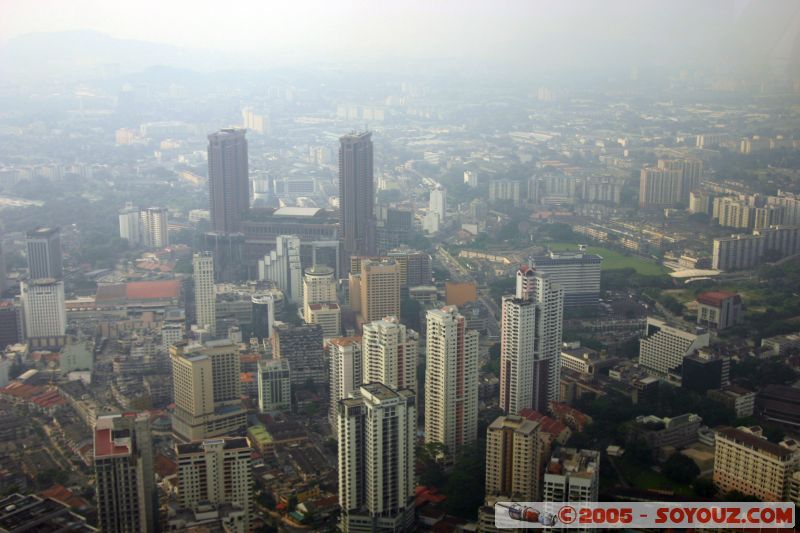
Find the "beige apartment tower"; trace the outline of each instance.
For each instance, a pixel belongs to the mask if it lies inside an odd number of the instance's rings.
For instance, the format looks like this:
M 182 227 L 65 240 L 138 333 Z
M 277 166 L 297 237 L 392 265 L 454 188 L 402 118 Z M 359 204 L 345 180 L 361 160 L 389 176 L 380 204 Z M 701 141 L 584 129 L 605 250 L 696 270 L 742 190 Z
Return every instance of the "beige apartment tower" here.
M 359 315 L 363 323 L 375 321 L 387 316 L 400 316 L 400 266 L 395 260 L 386 258 L 362 260 L 360 274 L 350 274 L 350 296 L 351 306 Z
M 542 476 L 542 459 L 544 444 L 539 437 L 539 423 L 515 415 L 499 416 L 487 429 L 486 454 L 486 497 L 502 497 L 516 501 L 540 501 L 540 480 Z
M 364 325 L 362 341 L 363 371 L 363 383 L 382 383 L 390 387 L 399 389 L 406 388 L 414 391 L 418 390 L 416 382 L 416 369 L 419 337 L 417 333 L 400 323 L 397 317 L 387 317 Z

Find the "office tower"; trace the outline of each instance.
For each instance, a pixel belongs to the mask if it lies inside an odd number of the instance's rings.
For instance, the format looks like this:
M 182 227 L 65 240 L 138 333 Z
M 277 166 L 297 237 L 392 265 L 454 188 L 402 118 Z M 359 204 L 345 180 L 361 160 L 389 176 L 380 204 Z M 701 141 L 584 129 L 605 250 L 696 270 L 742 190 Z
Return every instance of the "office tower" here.
M 216 290 L 214 282 L 214 258 L 211 252 L 194 253 L 193 257 L 193 271 L 195 298 L 195 320 L 197 324 L 201 329 L 205 329 L 213 337 L 216 333 Z
M 176 451 L 178 467 L 178 500 L 182 507 L 193 508 L 202 503 L 209 503 L 213 505 L 228 504 L 244 509 L 244 522 L 239 530 L 245 532 L 250 530 L 249 523 L 252 510 L 253 494 L 252 459 L 253 450 L 244 437 L 209 439 L 196 442 L 176 444 Z
M 689 160 L 685 159 L 669 160 L 660 159 L 658 162 L 658 168 L 669 171 L 677 171 L 680 177 L 678 182 L 677 201 L 687 205 L 690 197 L 690 192 L 696 190 L 699 186 L 703 171 L 703 165 L 701 160 Z
M 6 346 L 20 342 L 19 334 L 20 332 L 20 315 L 19 310 L 12 300 L 0 300 L 0 353 L 4 350 Z
M 58 280 L 62 279 L 63 275 L 62 253 L 60 231 L 60 227 L 49 228 L 45 227 L 38 227 L 26 233 L 27 255 L 29 278 L 30 280 L 50 278 Z
M 240 362 L 238 346 L 228 340 L 219 340 L 200 345 L 189 346 L 185 343 L 179 343 L 171 348 L 170 355 L 172 366 L 174 399 L 176 407 L 172 417 L 173 432 L 178 439 L 188 442 L 226 435 L 232 435 L 246 428 L 246 413 L 241 404 Z
M 252 335 L 257 338 L 260 343 L 272 336 L 275 321 L 274 317 L 275 307 L 274 297 L 270 294 L 260 293 L 252 294 L 251 300 L 252 308 L 251 314 L 252 328 Z
M 363 382 L 362 355 L 362 337 L 338 337 L 330 340 L 328 346 L 330 366 L 330 398 L 329 421 L 334 432 L 337 426 L 337 416 L 339 401 L 347 397 L 353 392 L 358 389 Z
M 294 235 L 281 235 L 276 237 L 276 249 L 267 254 L 259 262 L 259 279 L 273 282 L 280 288 L 291 302 L 298 304 L 302 302 L 302 273 L 300 253 L 301 241 L 299 237 Z
M 344 532 L 363 532 L 378 531 L 399 533 L 414 530 L 415 453 L 414 448 L 416 424 L 415 394 L 408 390 L 396 390 L 379 383 L 364 384 L 349 398 L 342 400 L 338 406 L 338 449 L 339 501 L 341 509 L 340 529 Z
M 101 531 L 112 533 L 158 532 L 158 497 L 155 485 L 153 463 L 153 447 L 148 413 L 121 415 L 105 415 L 97 417 L 94 433 L 94 463 L 98 518 Z
M 168 223 L 168 212 L 166 208 L 156 207 L 150 207 L 140 212 L 142 242 L 146 247 L 153 248 L 162 248 L 169 246 Z
M 764 436 L 760 427 L 742 427 L 737 428 L 729 427 L 721 427 L 716 429 L 713 480 L 722 493 L 737 491 L 743 494 L 753 496 L 763 501 L 784 501 L 788 495 L 788 490 L 792 475 L 800 463 L 800 453 L 795 441 L 786 439 L 779 444 L 769 442 Z
M 502 299 L 503 313 L 501 328 L 501 393 L 500 406 L 509 414 L 517 414 L 521 409 L 530 408 L 542 412 L 547 412 L 549 403 L 559 399 L 560 372 L 560 352 L 562 333 L 564 292 L 562 287 L 552 282 L 548 275 L 523 265 L 516 273 L 516 296 Z M 534 305 L 526 304 L 528 300 Z
M 392 388 L 418 390 L 416 379 L 416 368 L 419 337 L 417 333 L 400 323 L 397 317 L 387 317 L 364 325 L 362 341 L 363 361 L 363 383 L 382 383 Z
M 599 452 L 594 450 L 567 448 L 562 447 L 555 450 L 552 455 L 544 476 L 543 493 L 543 502 L 598 502 L 600 456 Z
M 432 190 L 431 189 L 429 200 L 429 211 L 437 216 L 439 223 L 444 223 L 446 211 L 446 189 L 440 186 L 438 186 Z
M 479 183 L 478 174 L 474 171 L 465 170 L 463 174 L 463 182 L 471 188 L 477 188 Z
M 120 238 L 128 240 L 131 245 L 136 245 L 141 244 L 143 237 L 142 238 L 141 208 L 134 206 L 131 202 L 127 202 L 124 209 L 120 210 L 118 215 L 119 225 L 119 232 Z
M 348 134 L 340 138 L 339 163 L 339 200 L 340 222 L 343 244 L 343 271 L 346 271 L 350 256 L 375 256 L 375 235 L 376 223 L 374 213 L 375 198 L 373 168 L 373 146 L 370 132 Z
M 361 262 L 360 273 L 350 275 L 350 300 L 352 309 L 357 312 L 364 323 L 378 320 L 386 316 L 400 316 L 400 271 L 399 264 L 392 258 L 380 258 L 370 259 L 364 258 Z
M 248 147 L 244 129 L 223 129 L 208 136 L 208 176 L 211 220 L 211 227 L 214 232 L 222 234 L 237 233 L 241 231 L 241 224 L 249 209 L 249 188 Z
M 670 370 L 680 367 L 685 356 L 692 354 L 695 350 L 709 345 L 709 336 L 708 332 L 687 327 L 679 327 L 673 326 L 662 320 L 648 316 L 645 338 L 640 339 L 639 364 L 651 373 L 658 376 L 666 377 Z
M 427 316 L 425 395 L 425 443 L 442 443 L 447 449 L 448 455 L 452 457 L 464 446 L 474 442 L 477 436 L 478 390 L 478 332 L 466 329 L 464 318 L 455 306 L 447 306 L 441 309 L 429 310 Z
M 432 280 L 431 261 L 431 256 L 427 253 L 412 249 L 406 246 L 402 246 L 388 251 L 387 256 L 397 262 L 400 268 L 400 280 L 401 288 L 406 288 L 424 285 L 430 285 Z
M 291 381 L 291 369 L 289 361 L 285 359 L 260 360 L 257 367 L 259 410 L 263 413 L 278 411 L 287 411 L 291 409 L 292 400 Z
M 304 320 L 310 324 L 318 324 L 322 327 L 324 338 L 332 338 L 340 335 L 341 327 L 341 310 L 337 300 L 336 291 L 336 282 L 333 268 L 321 265 L 315 265 L 305 270 L 305 275 L 303 279 L 303 306 Z
M 563 252 L 551 252 L 546 255 L 532 258 L 532 266 L 536 271 L 548 274 L 552 282 L 561 286 L 564 291 L 564 307 L 597 306 L 600 296 L 600 287 L 602 256 L 581 251 L 565 251 Z
M 672 170 L 664 168 L 645 166 L 640 173 L 639 205 L 641 208 L 673 206 L 680 201 L 682 174 L 680 170 Z M 687 204 L 688 202 L 688 192 L 687 194 Z
M 273 358 L 278 359 L 286 359 L 290 362 L 291 368 L 292 386 L 303 386 L 309 383 L 322 386 L 327 380 L 323 347 L 323 332 L 321 326 L 314 324 L 308 324 L 296 326 L 280 323 L 273 328 Z
M 540 497 L 539 483 L 542 475 L 542 456 L 544 449 L 544 444 L 540 439 L 538 422 L 532 421 L 517 415 L 499 416 L 487 429 L 485 473 L 486 472 L 485 488 L 486 496 L 490 496 L 518 501 L 539 501 Z
M 341 309 L 338 303 L 316 303 L 307 305 L 305 311 L 305 317 L 306 323 L 319 325 L 322 329 L 324 338 L 328 339 L 341 335 Z
M 60 346 L 66 331 L 67 325 L 63 282 L 52 279 L 35 279 L 31 281 L 20 281 L 21 302 L 23 313 L 25 337 L 34 347 L 42 348 Z
M 730 368 L 731 364 L 730 357 L 716 353 L 709 348 L 702 348 L 683 358 L 681 369 L 681 389 L 692 391 L 705 395 L 710 390 L 718 390 L 730 386 Z

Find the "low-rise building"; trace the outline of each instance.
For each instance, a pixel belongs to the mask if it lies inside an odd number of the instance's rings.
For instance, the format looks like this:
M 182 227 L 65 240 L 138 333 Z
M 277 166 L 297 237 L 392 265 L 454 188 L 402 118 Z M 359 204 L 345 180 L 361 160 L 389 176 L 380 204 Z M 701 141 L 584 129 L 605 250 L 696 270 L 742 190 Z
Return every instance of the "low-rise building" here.
M 698 440 L 697 434 L 702 422 L 702 418 L 692 412 L 670 418 L 666 417 L 660 418 L 652 415 L 636 417 L 636 428 L 651 448 L 655 450 L 663 447 L 682 448 Z
M 723 330 L 741 323 L 744 319 L 741 296 L 737 293 L 726 291 L 708 291 L 697 296 L 697 323 L 715 330 Z
M 743 418 L 753 416 L 754 412 L 756 393 L 746 389 L 737 385 L 730 385 L 720 389 L 712 389 L 707 392 L 708 397 L 723 404 L 732 409 L 735 413 L 737 418 Z

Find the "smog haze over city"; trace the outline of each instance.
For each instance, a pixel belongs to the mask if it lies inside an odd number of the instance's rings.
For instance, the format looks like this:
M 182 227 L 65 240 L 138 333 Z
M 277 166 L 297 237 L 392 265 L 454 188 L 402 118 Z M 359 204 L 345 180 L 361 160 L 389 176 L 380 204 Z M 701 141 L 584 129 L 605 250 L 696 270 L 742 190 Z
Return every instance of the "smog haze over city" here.
M 703 511 L 722 502 L 747 502 L 763 518 L 775 508 L 792 516 L 800 495 L 800 7 L 796 0 L 407 0 L 192 1 L 4 0 L 0 2 L 0 532 L 36 531 L 385 532 L 491 532 L 528 525 L 566 527 L 577 505 L 595 507 L 581 527 L 602 530 L 618 518 L 635 531 L 655 527 L 630 502 Z M 700 527 L 684 520 L 659 527 Z

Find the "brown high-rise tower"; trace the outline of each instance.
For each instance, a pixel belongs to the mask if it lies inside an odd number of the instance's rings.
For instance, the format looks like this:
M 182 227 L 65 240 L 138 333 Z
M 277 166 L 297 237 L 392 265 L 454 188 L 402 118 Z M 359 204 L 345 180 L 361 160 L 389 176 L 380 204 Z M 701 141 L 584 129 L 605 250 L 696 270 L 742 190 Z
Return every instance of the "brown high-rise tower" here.
M 348 134 L 340 139 L 339 164 L 339 200 L 340 222 L 343 244 L 343 252 L 342 256 L 343 272 L 349 271 L 350 256 L 375 256 L 374 178 L 373 171 L 373 145 L 370 132 Z
M 249 189 L 248 148 L 244 129 L 223 129 L 208 136 L 209 143 L 208 147 L 209 193 L 212 230 L 217 233 L 224 234 L 241 232 L 241 224 L 249 208 Z

